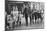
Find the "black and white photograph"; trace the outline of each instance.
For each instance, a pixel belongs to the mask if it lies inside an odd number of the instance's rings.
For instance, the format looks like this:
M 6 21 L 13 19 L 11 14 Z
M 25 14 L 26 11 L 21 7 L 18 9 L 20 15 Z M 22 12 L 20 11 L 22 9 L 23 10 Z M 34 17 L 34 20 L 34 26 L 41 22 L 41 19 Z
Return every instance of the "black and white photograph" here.
M 15 1 L 11 0 L 13 1 L 9 0 L 6 0 L 5 5 L 5 31 L 9 31 L 20 30 L 24 30 L 37 29 L 44 29 L 44 2 L 39 2 L 27 1 Z

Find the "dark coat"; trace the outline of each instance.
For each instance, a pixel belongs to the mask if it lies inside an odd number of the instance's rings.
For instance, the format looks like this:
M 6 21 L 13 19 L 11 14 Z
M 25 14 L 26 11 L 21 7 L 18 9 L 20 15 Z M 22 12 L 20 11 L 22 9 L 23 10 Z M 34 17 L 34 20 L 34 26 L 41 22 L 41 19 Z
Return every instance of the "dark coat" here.
M 31 15 L 31 13 L 32 13 L 30 8 L 25 8 L 23 14 L 25 14 L 25 16 Z
M 26 16 L 28 16 L 28 10 L 29 9 L 25 8 L 23 14 Z

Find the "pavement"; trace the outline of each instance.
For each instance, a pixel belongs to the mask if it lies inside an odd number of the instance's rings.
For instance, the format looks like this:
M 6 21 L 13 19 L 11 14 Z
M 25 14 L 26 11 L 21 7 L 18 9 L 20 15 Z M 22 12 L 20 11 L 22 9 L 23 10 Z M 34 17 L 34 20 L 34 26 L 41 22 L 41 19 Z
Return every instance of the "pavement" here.
M 29 24 L 27 27 L 26 25 L 15 27 L 15 30 L 20 30 L 31 29 L 40 29 L 44 27 L 43 24 Z
M 39 23 L 41 24 L 28 24 L 28 26 L 24 25 L 18 26 L 13 29 L 7 29 L 7 31 L 11 31 L 20 30 L 24 30 L 35 29 L 44 29 L 44 23 Z

